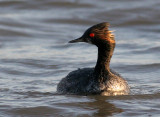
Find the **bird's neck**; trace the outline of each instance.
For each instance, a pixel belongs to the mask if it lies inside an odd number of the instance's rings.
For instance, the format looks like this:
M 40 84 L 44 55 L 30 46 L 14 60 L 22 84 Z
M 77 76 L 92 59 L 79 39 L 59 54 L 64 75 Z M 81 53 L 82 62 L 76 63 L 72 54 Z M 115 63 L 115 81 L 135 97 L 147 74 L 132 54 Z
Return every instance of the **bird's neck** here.
M 98 47 L 98 57 L 96 65 L 94 71 L 95 74 L 99 76 L 103 77 L 104 74 L 105 76 L 109 74 L 110 72 L 110 61 L 113 54 L 114 49 L 115 45 L 116 44 L 113 44 L 109 46 Z

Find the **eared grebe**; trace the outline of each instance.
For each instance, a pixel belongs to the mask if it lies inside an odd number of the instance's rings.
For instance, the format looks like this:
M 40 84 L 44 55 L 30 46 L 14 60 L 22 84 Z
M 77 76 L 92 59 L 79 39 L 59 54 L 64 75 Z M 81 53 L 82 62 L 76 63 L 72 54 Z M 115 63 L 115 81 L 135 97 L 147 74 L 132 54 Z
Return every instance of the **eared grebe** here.
M 98 94 L 107 96 L 114 95 L 125 95 L 129 94 L 130 90 L 128 85 L 126 81 L 118 74 L 114 71 L 110 69 L 109 64 L 110 66 L 110 60 L 112 56 L 115 47 L 115 43 L 114 36 L 110 30 L 109 32 L 108 26 L 109 28 L 109 23 L 104 22 L 106 23 L 101 23 L 93 26 L 87 30 L 86 31 L 80 38 L 70 41 L 69 43 L 81 42 L 85 42 L 93 44 L 97 46 L 98 48 L 98 59 L 95 68 L 85 68 L 76 70 L 69 73 L 66 77 L 61 80 L 57 87 L 57 92 L 61 94 L 79 94 L 83 95 L 94 94 Z

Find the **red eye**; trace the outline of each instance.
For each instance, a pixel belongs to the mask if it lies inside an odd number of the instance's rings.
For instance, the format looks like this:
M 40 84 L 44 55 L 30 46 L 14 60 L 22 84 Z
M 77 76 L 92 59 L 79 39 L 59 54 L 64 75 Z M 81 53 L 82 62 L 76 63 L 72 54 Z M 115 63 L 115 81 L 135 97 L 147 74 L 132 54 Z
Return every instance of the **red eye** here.
M 90 37 L 94 37 L 96 35 L 94 33 L 90 33 L 89 35 Z

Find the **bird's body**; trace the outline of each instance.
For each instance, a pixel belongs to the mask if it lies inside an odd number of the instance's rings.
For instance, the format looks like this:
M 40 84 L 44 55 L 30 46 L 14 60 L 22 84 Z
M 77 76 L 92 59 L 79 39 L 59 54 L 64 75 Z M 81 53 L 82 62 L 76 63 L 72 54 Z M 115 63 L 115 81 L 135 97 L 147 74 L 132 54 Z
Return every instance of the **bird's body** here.
M 105 78 L 108 80 L 104 81 L 99 81 L 95 80 L 94 69 L 95 68 L 82 68 L 84 69 L 79 69 L 71 72 L 64 78 L 61 81 L 58 85 L 58 87 L 57 89 L 59 93 L 66 94 L 78 94 L 83 95 L 94 94 L 98 94 L 107 96 L 114 95 L 124 95 L 129 93 L 129 89 L 127 83 L 119 74 L 112 70 L 111 71 L 112 74 L 114 74 L 114 77 Z
M 66 77 L 61 80 L 57 87 L 57 92 L 61 94 L 79 94 L 83 95 L 94 94 L 98 94 L 107 96 L 114 95 L 125 95 L 129 94 L 129 87 L 127 83 L 119 74 L 112 70 L 110 70 L 109 63 L 110 65 L 110 60 L 112 56 L 114 50 L 115 44 L 114 35 L 108 29 L 109 24 L 107 23 L 102 23 L 95 25 L 88 29 L 83 35 L 83 36 L 78 39 L 70 41 L 70 43 L 79 42 L 87 42 L 96 45 L 98 48 L 98 59 L 95 68 L 85 68 L 70 72 Z

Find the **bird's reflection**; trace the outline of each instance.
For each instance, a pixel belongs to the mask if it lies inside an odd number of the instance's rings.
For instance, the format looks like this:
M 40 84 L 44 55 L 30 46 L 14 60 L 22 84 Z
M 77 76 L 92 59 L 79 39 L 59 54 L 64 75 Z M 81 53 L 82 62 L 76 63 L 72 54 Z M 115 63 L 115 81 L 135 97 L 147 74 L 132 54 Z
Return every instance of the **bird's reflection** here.
M 113 104 L 112 104 L 107 101 L 108 99 L 108 97 L 100 96 L 91 96 L 90 98 L 94 100 L 93 102 L 86 103 L 86 105 L 91 107 L 97 110 L 94 114 L 93 112 L 93 116 L 100 117 L 110 116 L 116 113 L 120 113 L 124 111 L 120 108 L 118 108 Z
M 61 106 L 65 106 L 64 105 L 71 109 L 72 107 L 75 111 L 77 107 L 78 108 L 77 110 L 79 111 L 75 112 L 77 114 L 75 115 L 80 115 L 80 116 L 84 115 L 84 117 L 86 117 L 87 114 L 87 117 L 89 116 L 94 117 L 104 117 L 111 116 L 115 114 L 117 114 L 123 112 L 123 109 L 119 108 L 118 108 L 113 104 L 108 101 L 110 98 L 111 97 L 100 96 L 96 95 L 98 96 L 90 96 L 82 97 L 76 96 L 75 95 L 74 100 L 76 99 L 78 101 L 74 102 L 70 103 L 71 102 L 67 103 L 61 103 Z M 86 101 L 82 100 L 85 99 L 84 98 L 88 100 Z M 72 97 L 68 96 L 71 98 L 74 98 Z M 74 114 L 73 112 L 72 114 Z
M 90 113 L 91 115 L 97 117 L 101 117 L 112 116 L 114 114 L 123 112 L 124 111 L 120 108 L 118 108 L 113 104 L 112 104 L 107 101 L 108 99 L 108 97 L 102 96 L 88 96 L 88 98 L 89 98 L 94 101 L 88 102 L 83 102 L 83 105 L 93 110 L 96 110 L 91 112 L 93 113 Z

